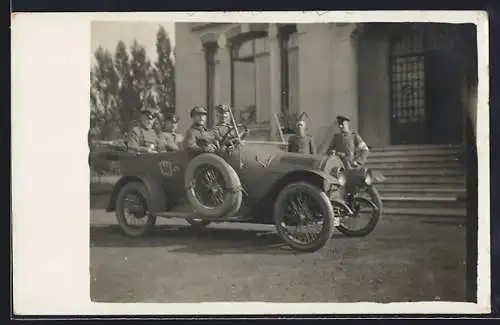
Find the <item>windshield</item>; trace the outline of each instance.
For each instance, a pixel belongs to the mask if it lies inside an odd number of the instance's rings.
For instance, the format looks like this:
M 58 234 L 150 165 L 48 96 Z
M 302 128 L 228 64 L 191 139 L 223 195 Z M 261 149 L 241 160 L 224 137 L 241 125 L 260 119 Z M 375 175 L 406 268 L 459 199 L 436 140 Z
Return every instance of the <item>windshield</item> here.
M 266 143 L 280 145 L 286 145 L 287 141 L 286 141 L 283 133 L 283 129 L 277 114 L 273 114 L 271 119 L 268 121 L 257 122 L 253 119 L 248 119 L 243 112 L 239 112 L 236 108 L 230 107 L 231 121 L 234 127 L 238 129 L 238 125 L 243 125 L 247 127 L 250 133 L 241 141 L 248 143 Z

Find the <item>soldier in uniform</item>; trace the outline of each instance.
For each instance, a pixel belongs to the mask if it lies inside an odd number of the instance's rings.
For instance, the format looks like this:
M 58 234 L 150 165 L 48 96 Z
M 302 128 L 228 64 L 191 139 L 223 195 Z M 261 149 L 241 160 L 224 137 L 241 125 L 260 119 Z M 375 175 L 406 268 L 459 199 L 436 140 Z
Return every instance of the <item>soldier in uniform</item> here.
M 307 130 L 306 122 L 304 118 L 308 114 L 302 113 L 298 120 L 296 124 L 296 134 L 290 137 L 288 147 L 288 152 L 295 152 L 307 154 L 316 154 L 316 149 L 313 138 L 310 134 L 306 134 Z
M 158 151 L 162 152 L 166 151 L 171 152 L 175 152 L 181 150 L 181 145 L 184 139 L 182 135 L 176 132 L 178 126 L 179 118 L 178 116 L 172 113 L 168 113 L 165 118 L 165 131 L 160 133 L 157 145 Z
M 218 122 L 214 128 L 213 129 L 215 137 L 219 140 L 232 129 L 233 126 L 232 126 L 230 117 L 229 106 L 228 106 L 224 104 L 216 105 L 216 109 L 218 118 Z
M 151 109 L 144 109 L 141 113 L 139 120 L 139 125 L 134 127 L 127 136 L 128 147 L 134 150 L 141 152 L 152 152 L 156 150 L 157 134 L 153 128 L 153 124 L 155 119 L 155 112 Z
M 215 140 L 213 135 L 206 127 L 207 111 L 204 107 L 194 106 L 190 113 L 193 123 L 186 133 L 184 141 L 184 146 L 187 151 L 192 154 L 197 154 L 205 152 L 214 152 L 217 150 L 217 146 L 214 144 Z
M 356 168 L 364 165 L 368 157 L 369 149 L 367 145 L 361 137 L 355 132 L 351 131 L 349 125 L 350 119 L 343 116 L 337 116 L 337 123 L 341 132 L 334 135 L 329 147 L 329 154 L 336 152 L 342 153 L 344 156 L 349 168 Z

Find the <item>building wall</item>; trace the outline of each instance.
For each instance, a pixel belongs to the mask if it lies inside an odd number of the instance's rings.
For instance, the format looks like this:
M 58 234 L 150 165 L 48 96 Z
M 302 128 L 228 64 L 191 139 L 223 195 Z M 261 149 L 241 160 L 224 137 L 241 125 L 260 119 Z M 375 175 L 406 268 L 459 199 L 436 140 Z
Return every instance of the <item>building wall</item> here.
M 359 98 L 359 126 L 358 130 L 365 140 L 372 147 L 384 147 L 390 145 L 390 127 L 389 123 L 390 115 L 390 89 L 389 66 L 389 43 L 387 37 L 381 34 L 372 33 L 363 35 L 359 38 L 358 49 L 358 76 Z
M 201 34 L 210 31 L 220 31 L 228 27 L 224 25 L 216 25 L 207 29 L 202 29 L 193 30 L 193 24 L 189 23 L 176 23 L 175 29 L 176 47 L 176 114 L 180 116 L 179 131 L 183 133 L 189 128 L 191 121 L 189 113 L 193 106 L 198 105 L 205 105 L 207 96 L 206 91 L 206 71 L 205 58 L 202 44 L 200 40 Z
M 358 24 L 332 24 L 297 24 L 297 32 L 293 42 L 298 50 L 291 58 L 291 87 L 296 89 L 294 108 L 301 112 L 307 112 L 309 118 L 309 131 L 313 135 L 320 150 L 325 148 L 336 130 L 335 116 L 340 114 L 350 117 L 352 127 L 359 132 L 371 147 L 384 147 L 390 145 L 390 114 L 389 31 L 377 27 L 361 29 L 362 33 L 357 33 Z M 205 60 L 200 37 L 204 33 L 212 32 L 219 33 L 228 28 L 230 24 L 213 24 L 206 28 L 192 29 L 192 24 L 178 23 L 176 27 L 177 53 L 177 95 L 177 111 L 181 119 L 180 131 L 186 130 L 190 125 L 189 111 L 193 106 L 207 103 Z M 255 63 L 236 63 L 234 75 L 235 87 L 234 91 L 235 108 L 239 109 L 253 104 L 257 106 L 257 121 L 267 121 L 271 119 L 271 91 L 269 45 L 266 38 L 256 41 L 257 55 Z M 469 94 L 462 102 L 470 104 L 473 94 Z M 248 48 L 241 48 L 242 52 L 248 52 Z M 225 80 L 222 87 L 228 88 Z

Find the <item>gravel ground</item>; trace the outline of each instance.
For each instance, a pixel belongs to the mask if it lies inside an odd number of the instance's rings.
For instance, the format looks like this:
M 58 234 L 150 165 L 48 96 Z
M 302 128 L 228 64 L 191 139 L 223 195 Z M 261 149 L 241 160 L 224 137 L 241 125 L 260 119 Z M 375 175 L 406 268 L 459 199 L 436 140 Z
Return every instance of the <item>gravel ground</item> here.
M 346 238 L 337 232 L 326 248 L 314 253 L 298 254 L 283 246 L 273 227 L 241 224 L 216 224 L 200 230 L 191 229 L 184 220 L 160 218 L 156 230 L 146 238 L 129 238 L 122 235 L 116 225 L 115 216 L 100 209 L 92 209 L 91 214 L 90 257 L 91 295 L 93 301 L 106 302 L 176 302 L 229 301 L 306 302 L 347 302 L 364 301 L 379 302 L 440 300 L 445 301 L 465 301 L 466 256 L 465 241 L 465 227 L 459 223 L 442 219 L 421 219 L 405 216 L 384 218 L 371 235 L 364 238 Z

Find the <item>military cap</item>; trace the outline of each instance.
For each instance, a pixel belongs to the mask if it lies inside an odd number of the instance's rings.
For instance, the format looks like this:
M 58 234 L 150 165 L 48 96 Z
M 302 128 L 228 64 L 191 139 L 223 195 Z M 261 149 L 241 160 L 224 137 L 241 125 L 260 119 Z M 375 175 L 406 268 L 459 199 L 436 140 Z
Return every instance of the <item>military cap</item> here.
M 171 121 L 173 123 L 178 123 L 180 119 L 179 118 L 176 114 L 170 113 L 169 112 L 166 116 L 165 120 L 167 121 Z
M 141 110 L 141 115 L 143 114 L 148 116 L 148 117 L 152 118 L 156 117 L 157 113 L 154 109 L 150 108 L 146 108 L 146 109 Z
M 343 123 L 345 121 L 350 121 L 350 119 L 344 116 L 340 115 L 339 114 L 336 118 L 338 123 Z
M 208 113 L 204 106 L 196 106 L 194 107 L 193 107 L 190 113 L 191 118 L 192 117 L 196 115 L 208 115 Z
M 229 110 L 230 110 L 228 105 L 224 104 L 220 104 L 215 107 L 217 111 L 224 112 L 229 112 Z
M 306 112 L 302 112 L 298 118 L 297 120 L 297 124 L 299 122 L 305 121 L 304 122 L 307 120 L 305 119 L 309 117 Z

